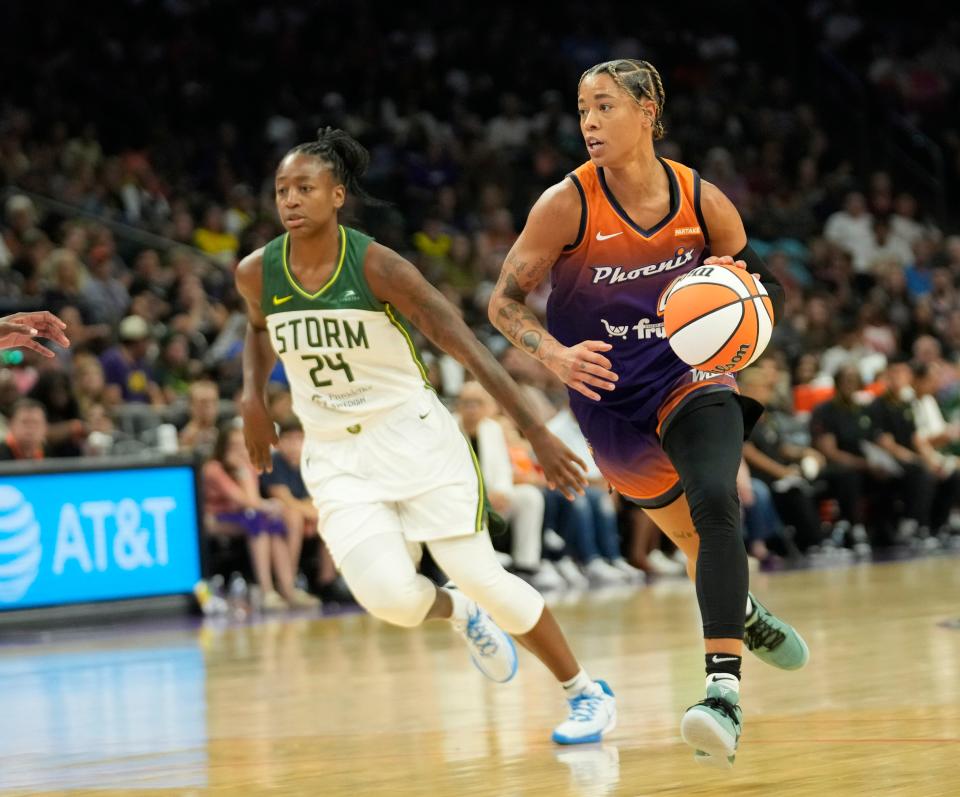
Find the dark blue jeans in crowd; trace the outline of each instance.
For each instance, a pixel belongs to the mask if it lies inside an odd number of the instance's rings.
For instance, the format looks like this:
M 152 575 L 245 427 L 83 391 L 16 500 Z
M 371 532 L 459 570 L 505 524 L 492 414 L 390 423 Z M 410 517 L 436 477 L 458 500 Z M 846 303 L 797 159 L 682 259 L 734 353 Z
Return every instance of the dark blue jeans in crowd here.
M 616 512 L 611 498 L 603 489 L 588 487 L 584 496 L 577 496 L 573 502 L 568 501 L 559 491 L 545 491 L 545 506 L 544 527 L 553 529 L 563 538 L 574 557 L 584 565 L 601 556 L 607 559 L 615 559 L 621 556 Z
M 772 495 L 768 486 L 762 481 L 755 478 L 750 478 L 755 500 L 751 507 L 744 507 L 744 516 L 745 536 L 748 543 L 760 540 L 765 541 L 782 536 L 783 524 L 774 504 Z

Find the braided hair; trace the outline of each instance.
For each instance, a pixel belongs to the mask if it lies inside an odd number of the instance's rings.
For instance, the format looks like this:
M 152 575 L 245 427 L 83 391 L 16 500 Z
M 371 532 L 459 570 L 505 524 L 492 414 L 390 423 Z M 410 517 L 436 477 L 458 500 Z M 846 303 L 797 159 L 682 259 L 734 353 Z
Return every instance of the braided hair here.
M 370 157 L 366 148 L 344 130 L 328 127 L 317 130 L 317 140 L 300 144 L 292 148 L 285 157 L 296 154 L 303 154 L 315 157 L 328 164 L 336 179 L 345 186 L 348 192 L 361 201 L 370 205 L 385 204 L 372 196 L 360 185 L 359 181 L 368 168 Z
M 609 75 L 620 88 L 629 95 L 639 104 L 642 98 L 646 98 L 654 102 L 656 109 L 653 119 L 653 140 L 661 140 L 665 134 L 662 117 L 665 101 L 665 93 L 660 75 L 656 68 L 647 61 L 632 59 L 617 59 L 598 64 L 585 71 L 581 76 L 579 83 L 582 84 L 584 79 L 601 74 Z

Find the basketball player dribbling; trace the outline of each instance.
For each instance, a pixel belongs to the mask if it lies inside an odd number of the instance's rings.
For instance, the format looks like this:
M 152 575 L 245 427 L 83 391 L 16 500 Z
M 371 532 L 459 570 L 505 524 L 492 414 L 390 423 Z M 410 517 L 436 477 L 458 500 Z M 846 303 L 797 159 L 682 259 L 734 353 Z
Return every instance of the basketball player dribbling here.
M 425 336 L 465 365 L 516 421 L 533 446 L 549 482 L 570 497 L 585 486 L 585 465 L 535 418 L 516 384 L 470 331 L 457 311 L 407 260 L 363 234 L 337 223 L 348 190 L 362 199 L 365 195 L 358 182 L 368 163 L 367 151 L 343 131 L 326 129 L 312 142 L 295 147 L 282 160 L 275 175 L 276 205 L 286 233 L 240 261 L 235 280 L 248 308 L 242 407 L 245 438 L 252 462 L 259 470 L 270 469 L 270 446 L 278 441 L 263 397 L 268 377 L 279 355 L 291 386 L 294 410 L 306 431 L 301 466 L 305 483 L 317 506 L 324 540 L 353 595 L 372 615 L 398 626 L 414 627 L 429 619 L 449 619 L 465 638 L 477 668 L 494 681 L 508 681 L 516 671 L 517 657 L 510 633 L 541 660 L 563 686 L 570 708 L 569 717 L 554 730 L 553 740 L 564 745 L 597 741 L 616 724 L 614 695 L 603 681 L 593 681 L 578 663 L 541 595 L 523 580 L 505 571 L 496 559 L 486 527 L 483 482 L 470 445 L 431 387 L 403 319 L 408 317 Z M 439 588 L 416 571 L 406 544 L 422 542 L 459 589 Z
M 735 482 L 744 439 L 762 407 L 738 395 L 734 376 L 700 372 L 679 360 L 666 339 L 658 305 L 662 292 L 675 278 L 700 265 L 719 264 L 749 269 L 766 286 L 779 319 L 783 305 L 783 290 L 749 246 L 739 214 L 725 195 L 687 166 L 656 157 L 653 142 L 663 136 L 664 91 L 658 71 L 649 62 L 623 59 L 592 66 L 580 79 L 578 97 L 580 123 L 590 159 L 539 198 L 506 261 L 489 306 L 490 319 L 516 346 L 541 361 L 568 386 L 572 407 L 598 465 L 612 487 L 637 504 L 685 552 L 703 620 L 707 677 L 706 698 L 685 711 L 680 733 L 702 763 L 732 766 L 741 730 L 740 684 L 742 642 L 761 659 L 783 669 L 800 669 L 810 657 L 806 645 L 794 628 L 770 614 L 748 591 L 748 569 Z M 550 272 L 551 278 L 546 330 L 525 304 L 525 298 Z

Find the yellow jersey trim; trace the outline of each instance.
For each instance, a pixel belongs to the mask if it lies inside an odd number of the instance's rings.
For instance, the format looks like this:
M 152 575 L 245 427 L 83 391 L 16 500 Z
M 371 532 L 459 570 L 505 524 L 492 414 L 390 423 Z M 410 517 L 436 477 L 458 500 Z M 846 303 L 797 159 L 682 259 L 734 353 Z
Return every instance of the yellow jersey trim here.
M 281 248 L 282 252 L 282 264 L 285 275 L 289 283 L 296 292 L 308 300 L 313 300 L 319 297 L 330 288 L 340 275 L 345 259 L 347 244 L 347 234 L 342 225 L 337 225 L 341 242 L 340 253 L 336 269 L 330 279 L 316 292 L 311 294 L 304 289 L 297 281 L 290 270 L 288 261 L 289 233 L 285 233 Z
M 384 311 L 390 321 L 402 334 L 407 344 L 412 357 L 420 373 L 426 387 L 433 389 L 433 387 L 430 383 L 425 367 L 419 358 L 414 344 L 409 334 L 393 313 L 393 309 L 389 303 L 384 303 Z

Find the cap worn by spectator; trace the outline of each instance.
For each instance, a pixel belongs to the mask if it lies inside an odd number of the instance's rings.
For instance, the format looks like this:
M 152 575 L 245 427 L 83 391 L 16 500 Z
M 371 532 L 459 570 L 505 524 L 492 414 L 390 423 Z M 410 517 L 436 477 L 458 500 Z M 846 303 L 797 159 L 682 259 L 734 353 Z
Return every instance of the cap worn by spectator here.
M 149 327 L 145 319 L 139 316 L 132 315 L 124 318 L 119 325 L 119 336 L 121 341 L 126 342 L 132 342 L 144 340 L 149 336 Z

